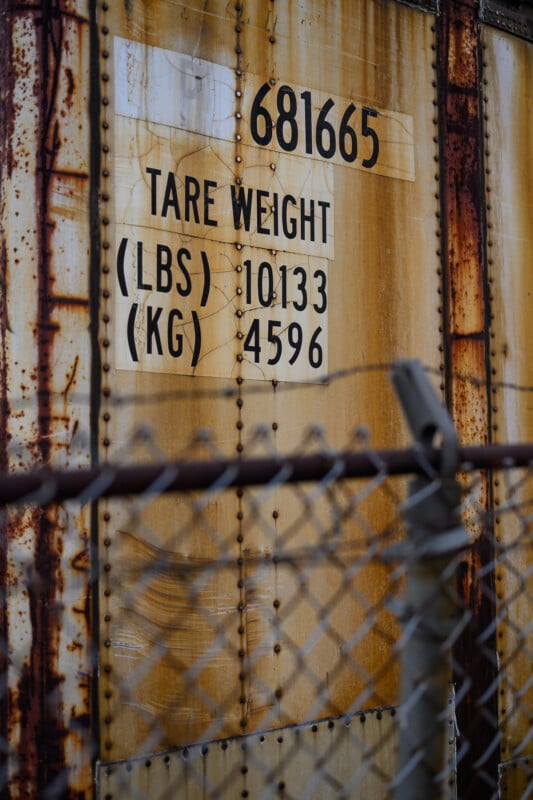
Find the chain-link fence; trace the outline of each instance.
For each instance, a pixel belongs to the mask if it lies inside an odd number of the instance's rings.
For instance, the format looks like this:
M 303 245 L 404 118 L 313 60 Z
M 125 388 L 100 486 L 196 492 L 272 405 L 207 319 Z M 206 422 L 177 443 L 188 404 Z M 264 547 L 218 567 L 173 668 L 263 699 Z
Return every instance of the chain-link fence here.
M 533 790 L 532 757 L 533 672 L 532 499 L 531 446 L 456 449 L 457 463 L 446 466 L 447 432 L 440 447 L 431 446 L 441 418 L 433 426 L 418 403 L 414 417 L 421 424 L 419 440 L 409 450 L 374 450 L 367 432 L 358 430 L 344 452 L 331 449 L 323 431 L 314 426 L 293 457 L 279 456 L 266 429 L 255 429 L 248 442 L 249 459 L 224 459 L 207 433 L 198 434 L 193 457 L 177 462 L 4 477 L 3 567 L 11 580 L 3 585 L 3 630 L 11 632 L 2 652 L 2 712 L 12 721 L 13 684 L 41 705 L 18 715 L 16 729 L 3 727 L 4 791 L 24 798 L 24 764 L 37 755 L 24 729 L 54 715 L 55 685 L 40 677 L 58 626 L 69 627 L 69 642 L 83 646 L 71 617 L 55 606 L 50 574 L 56 567 L 36 545 L 40 559 L 30 565 L 23 551 L 37 514 L 62 520 L 66 543 L 73 518 L 92 506 L 92 547 L 88 543 L 83 564 L 71 557 L 72 574 L 60 574 L 74 609 L 77 571 L 93 593 L 90 617 L 92 708 L 79 728 L 80 749 L 91 755 L 96 797 L 162 800 L 172 798 L 407 798 L 528 797 Z M 40 797 L 71 797 L 78 752 L 65 752 L 63 765 L 42 778 Z M 33 647 L 42 649 L 41 673 L 17 651 L 12 630 L 33 630 Z M 493 501 L 488 509 L 484 498 L 489 477 Z M 58 751 L 52 739 L 48 744 L 51 764 Z M 49 628 L 37 623 L 37 604 Z M 67 660 L 60 679 L 70 680 Z M 138 439 L 151 447 L 146 429 Z

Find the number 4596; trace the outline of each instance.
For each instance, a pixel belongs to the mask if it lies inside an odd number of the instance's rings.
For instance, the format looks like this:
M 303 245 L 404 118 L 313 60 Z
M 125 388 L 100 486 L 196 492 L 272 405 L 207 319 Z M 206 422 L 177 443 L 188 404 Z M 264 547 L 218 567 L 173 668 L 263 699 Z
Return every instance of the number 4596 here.
M 270 355 L 266 363 L 271 366 L 276 364 L 281 360 L 284 349 L 284 344 L 280 334 L 282 330 L 282 322 L 274 320 L 268 320 L 267 324 L 266 341 L 269 346 Z M 304 350 L 304 332 L 302 326 L 296 322 L 292 322 L 286 328 L 286 345 L 289 351 L 288 364 L 293 365 Z M 256 317 L 252 322 L 243 345 L 244 351 L 252 354 L 254 363 L 259 363 L 262 348 L 261 341 L 261 321 Z M 307 348 L 307 359 L 310 366 L 315 369 L 319 368 L 323 362 L 323 350 L 318 338 L 322 331 L 322 327 L 317 327 L 311 336 Z

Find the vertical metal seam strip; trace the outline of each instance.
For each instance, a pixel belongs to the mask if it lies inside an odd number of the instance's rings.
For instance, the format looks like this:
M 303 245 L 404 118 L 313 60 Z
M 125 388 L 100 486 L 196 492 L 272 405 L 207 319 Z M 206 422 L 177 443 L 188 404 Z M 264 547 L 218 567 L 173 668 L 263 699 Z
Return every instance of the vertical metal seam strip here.
M 480 25 L 478 0 L 447 1 L 438 16 L 439 107 L 441 154 L 441 194 L 443 231 L 442 254 L 444 353 L 447 402 L 463 443 L 491 442 L 490 393 L 490 295 L 487 270 L 484 203 Z M 494 616 L 492 572 L 479 581 L 476 572 L 493 561 L 492 529 L 486 527 L 474 535 L 471 550 L 461 565 L 462 571 L 458 578 L 458 590 L 466 611 L 473 613 L 470 624 L 454 646 L 455 677 L 459 692 L 476 673 L 457 709 L 459 729 L 468 747 L 458 766 L 458 791 L 461 798 L 481 795 L 497 787 L 499 748 L 491 749 L 497 732 L 497 695 L 488 689 L 494 685 L 497 672 L 495 637 L 490 637 L 481 648 L 475 635 L 488 630 Z M 489 473 L 482 475 L 480 503 L 487 512 L 492 508 L 492 493 Z
M 100 277 L 100 255 L 99 196 L 101 161 L 100 149 L 101 143 L 99 119 L 101 102 L 97 13 L 97 0 L 90 0 L 89 5 L 90 47 L 90 88 L 89 107 L 90 129 L 90 216 L 89 226 L 91 232 L 90 253 L 89 300 L 90 306 L 91 373 L 90 386 L 90 448 L 91 466 L 96 467 L 99 463 L 99 426 L 101 382 L 101 363 L 99 343 Z M 93 768 L 100 751 L 100 735 L 98 685 L 99 596 L 98 589 L 98 501 L 91 503 L 90 530 L 90 621 L 89 642 L 91 665 L 90 688 L 90 700 L 91 734 L 89 744 L 91 748 L 90 758 Z
M 12 19 L 8 13 L 6 0 L 0 0 L 0 12 L 2 31 L 0 50 L 0 73 L 2 77 L 0 88 L 0 225 L 4 219 L 5 211 L 5 193 L 7 185 L 7 173 L 11 172 L 12 160 L 10 129 L 13 123 L 14 86 L 13 61 L 13 42 Z M 0 741 L 5 751 L 8 746 L 9 690 L 8 677 L 8 648 L 9 636 L 7 602 L 8 598 L 7 581 L 8 559 L 8 517 L 4 509 L 0 518 L 0 638 L 2 645 L 0 652 Z M 8 420 L 10 413 L 9 399 L 7 333 L 9 329 L 9 314 L 7 302 L 8 268 L 8 256 L 5 236 L 0 238 L 0 329 L 1 343 L 0 366 L 0 465 L 4 473 L 8 468 Z M 8 758 L 6 753 L 0 765 L 0 792 L 7 792 L 8 770 Z

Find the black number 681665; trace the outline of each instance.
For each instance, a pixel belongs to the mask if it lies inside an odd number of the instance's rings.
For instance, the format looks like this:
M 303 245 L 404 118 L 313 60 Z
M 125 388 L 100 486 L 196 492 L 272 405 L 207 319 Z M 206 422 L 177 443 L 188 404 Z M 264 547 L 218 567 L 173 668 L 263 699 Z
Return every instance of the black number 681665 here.
M 352 163 L 357 160 L 359 148 L 359 136 L 371 141 L 372 147 L 370 155 L 361 161 L 362 167 L 371 168 L 376 164 L 379 156 L 380 145 L 377 131 L 372 126 L 371 121 L 378 116 L 377 110 L 365 106 L 361 107 L 360 119 L 357 132 L 351 121 L 358 109 L 352 102 L 345 109 L 337 129 L 328 118 L 336 102 L 330 97 L 323 104 L 315 120 L 313 116 L 312 94 L 308 90 L 301 92 L 299 99 L 293 89 L 285 84 L 278 88 L 276 100 L 278 117 L 274 120 L 270 112 L 262 103 L 272 88 L 268 83 L 264 83 L 255 95 L 250 114 L 250 129 L 253 140 L 260 146 L 268 146 L 272 141 L 275 129 L 278 145 L 287 152 L 295 151 L 300 140 L 299 115 L 299 104 L 303 104 L 303 132 L 305 153 L 312 155 L 316 152 L 325 159 L 331 159 L 338 153 L 345 162 Z

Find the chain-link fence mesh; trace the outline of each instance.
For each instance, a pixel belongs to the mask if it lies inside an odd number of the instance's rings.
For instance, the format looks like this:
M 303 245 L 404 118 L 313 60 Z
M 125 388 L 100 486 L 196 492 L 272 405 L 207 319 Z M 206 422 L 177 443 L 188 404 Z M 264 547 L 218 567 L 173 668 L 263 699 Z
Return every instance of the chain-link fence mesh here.
M 46 573 L 59 573 L 40 543 L 33 540 L 45 517 L 62 530 L 61 591 L 73 610 L 88 585 L 93 589 L 90 633 L 93 709 L 80 729 L 80 748 L 91 754 L 96 797 L 162 800 L 172 798 L 382 798 L 528 797 L 533 791 L 532 503 L 533 479 L 525 446 L 521 448 L 463 450 L 459 466 L 460 493 L 454 498 L 453 479 L 439 475 L 439 451 L 414 447 L 403 451 L 374 450 L 369 434 L 359 428 L 342 452 L 330 447 L 326 433 L 314 426 L 293 456 L 280 457 L 270 432 L 259 426 L 246 441 L 247 458 L 228 462 L 207 432 L 201 430 L 181 461 L 163 463 L 147 428 L 130 438 L 120 467 L 34 477 L 32 487 L 4 480 L 6 496 L 19 498 L 4 510 L 2 557 L 9 580 L 3 587 L 2 707 L 10 720 L 13 685 L 29 690 L 28 708 L 3 735 L 3 787 L 22 786 L 26 760 L 37 755 L 25 746 L 25 728 L 54 713 L 54 682 L 41 679 L 23 644 L 27 637 L 42 650 L 41 671 L 60 626 L 74 649 L 84 645 L 73 614 L 53 604 L 56 591 Z M 65 778 L 59 769 L 41 784 L 42 797 L 68 797 L 79 753 L 65 753 Z M 61 682 L 75 681 L 68 653 L 61 664 Z M 88 539 L 83 560 L 75 543 L 80 527 Z M 49 628 L 36 623 L 36 607 Z M 51 760 L 57 743 L 48 742 Z

